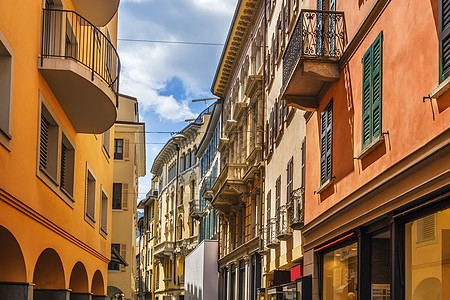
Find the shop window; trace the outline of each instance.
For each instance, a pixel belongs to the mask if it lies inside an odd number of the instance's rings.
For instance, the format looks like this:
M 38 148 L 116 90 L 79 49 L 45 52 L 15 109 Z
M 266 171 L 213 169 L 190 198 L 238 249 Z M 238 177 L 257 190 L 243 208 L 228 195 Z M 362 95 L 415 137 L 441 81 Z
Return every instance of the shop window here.
M 95 176 L 88 166 L 87 168 L 86 175 L 86 184 L 85 213 L 88 218 L 93 221 L 95 220 L 95 208 L 96 184 L 96 180 Z
M 405 300 L 426 299 L 449 299 L 450 293 L 450 209 L 445 209 L 415 220 L 405 224 Z
M 0 32 L 0 136 L 0 142 L 9 148 L 10 144 L 11 134 L 12 97 L 13 83 L 14 57 L 14 52 L 11 46 L 1 31 Z
M 358 244 L 355 242 L 323 254 L 323 265 L 322 286 L 323 300 L 352 299 L 357 300 L 358 257 Z

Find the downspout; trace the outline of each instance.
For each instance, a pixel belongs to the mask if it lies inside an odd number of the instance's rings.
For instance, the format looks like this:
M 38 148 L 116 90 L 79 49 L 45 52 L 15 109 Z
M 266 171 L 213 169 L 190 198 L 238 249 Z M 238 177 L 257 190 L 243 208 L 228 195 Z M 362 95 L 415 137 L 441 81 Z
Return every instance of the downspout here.
M 176 208 L 178 197 L 179 169 L 179 155 L 180 149 L 178 144 L 176 144 L 177 158 L 176 167 L 177 171 L 176 176 L 176 183 L 175 196 L 173 204 L 174 230 L 174 243 L 173 264 L 173 281 L 176 286 L 175 272 L 176 274 L 176 253 L 175 253 L 177 238 L 177 217 Z

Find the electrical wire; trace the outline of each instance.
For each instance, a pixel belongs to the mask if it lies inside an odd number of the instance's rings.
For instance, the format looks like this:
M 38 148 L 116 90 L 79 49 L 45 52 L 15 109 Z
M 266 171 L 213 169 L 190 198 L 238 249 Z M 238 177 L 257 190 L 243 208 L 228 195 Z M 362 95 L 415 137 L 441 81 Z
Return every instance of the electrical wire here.
M 210 46 L 224 46 L 224 43 L 220 43 L 202 42 L 181 41 L 171 41 L 157 40 L 139 39 L 119 38 L 118 41 L 131 42 L 151 43 L 160 43 L 171 44 L 190 45 Z

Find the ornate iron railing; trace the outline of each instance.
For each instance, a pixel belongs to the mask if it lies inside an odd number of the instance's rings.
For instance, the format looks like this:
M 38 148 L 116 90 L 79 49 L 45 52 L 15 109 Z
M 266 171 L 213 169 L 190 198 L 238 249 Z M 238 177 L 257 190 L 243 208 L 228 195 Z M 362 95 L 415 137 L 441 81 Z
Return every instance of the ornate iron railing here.
M 276 228 L 276 218 L 274 217 L 267 219 L 267 224 L 266 243 L 266 247 L 271 248 L 276 248 L 279 244 L 279 243 L 276 236 L 277 235 Z
M 342 12 L 319 10 L 309 10 L 305 9 L 301 11 L 283 57 L 283 79 L 281 91 L 283 92 L 300 58 L 317 58 L 340 59 L 347 41 L 345 27 L 344 13 Z
M 289 205 L 289 226 L 293 229 L 300 229 L 303 227 L 304 223 L 304 190 L 303 188 L 299 188 L 293 191 L 292 191 L 290 200 Z
M 277 234 L 277 238 L 280 240 L 285 240 L 289 239 L 292 235 L 291 229 L 288 224 L 288 210 L 286 205 L 281 205 L 277 210 L 276 220 Z
M 95 74 L 105 81 L 115 94 L 117 99 L 118 94 L 120 65 L 120 60 L 116 50 L 110 39 L 101 32 L 99 28 L 94 25 L 77 13 L 73 11 L 52 9 L 43 9 L 41 51 L 41 67 L 43 64 L 43 59 L 51 57 L 68 58 L 73 59 L 87 68 L 92 72 L 92 81 Z
M 213 198 L 212 188 L 217 178 L 218 177 L 208 176 L 203 180 L 200 191 L 203 198 L 208 200 Z
M 159 288 L 159 281 L 157 278 L 155 281 L 155 290 L 158 290 Z
M 268 249 L 266 245 L 267 237 L 266 239 L 267 232 L 266 228 L 262 226 L 261 226 L 258 231 L 259 233 L 259 237 L 258 252 L 262 254 L 264 254 L 268 253 Z

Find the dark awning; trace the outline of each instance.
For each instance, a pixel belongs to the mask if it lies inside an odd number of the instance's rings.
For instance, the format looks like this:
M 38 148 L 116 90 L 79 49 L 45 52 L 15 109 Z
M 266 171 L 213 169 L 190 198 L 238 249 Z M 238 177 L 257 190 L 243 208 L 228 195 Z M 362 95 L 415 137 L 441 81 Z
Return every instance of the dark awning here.
M 128 264 L 124 258 L 120 255 L 116 249 L 112 248 L 111 251 L 111 262 L 121 264 L 127 266 L 128 266 Z

